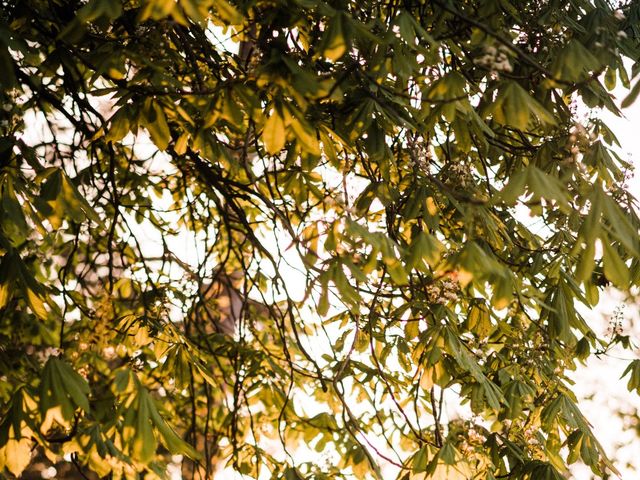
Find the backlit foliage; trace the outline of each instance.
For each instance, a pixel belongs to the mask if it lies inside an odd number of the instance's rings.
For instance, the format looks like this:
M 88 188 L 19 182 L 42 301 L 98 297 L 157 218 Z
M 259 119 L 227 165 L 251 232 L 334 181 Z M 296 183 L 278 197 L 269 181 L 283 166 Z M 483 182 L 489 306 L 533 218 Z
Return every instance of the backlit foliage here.
M 609 92 L 619 83 L 630 88 L 640 53 L 640 4 L 581 0 L 356 1 L 339 0 L 3 0 L 0 21 L 0 467 L 7 476 L 29 472 L 35 462 L 71 463 L 87 477 L 154 478 L 180 467 L 184 478 L 211 478 L 225 467 L 253 478 L 562 479 L 572 462 L 585 462 L 597 476 L 616 471 L 579 408 L 566 375 L 577 363 L 618 343 L 631 347 L 622 333 L 599 339 L 576 305 L 595 306 L 605 285 L 628 291 L 640 284 L 640 222 L 624 183 L 631 167 L 611 150 L 618 140 L 598 116 L 599 108 L 620 113 Z M 640 362 L 626 370 L 630 390 L 640 389 Z

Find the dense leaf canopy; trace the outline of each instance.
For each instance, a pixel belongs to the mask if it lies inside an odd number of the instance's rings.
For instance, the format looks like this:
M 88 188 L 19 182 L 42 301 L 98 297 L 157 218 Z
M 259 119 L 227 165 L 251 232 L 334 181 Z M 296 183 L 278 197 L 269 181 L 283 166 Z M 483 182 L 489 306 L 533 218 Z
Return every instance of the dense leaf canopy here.
M 154 478 L 181 467 L 183 478 L 211 478 L 225 467 L 252 478 L 562 479 L 573 461 L 585 462 L 598 477 L 615 470 L 580 410 L 566 374 L 591 355 L 604 353 L 614 344 L 631 345 L 619 331 L 602 339 L 580 312 L 596 304 L 609 284 L 627 293 L 640 284 L 640 221 L 625 183 L 630 166 L 615 154 L 616 137 L 597 115 L 602 108 L 619 114 L 610 92 L 618 83 L 630 88 L 640 54 L 640 3 L 614 5 L 604 0 L 403 0 L 3 0 L 0 21 L 0 468 L 8 475 L 30 474 L 35 465 L 71 465 L 85 477 Z M 627 368 L 630 389 L 640 389 L 640 360 Z

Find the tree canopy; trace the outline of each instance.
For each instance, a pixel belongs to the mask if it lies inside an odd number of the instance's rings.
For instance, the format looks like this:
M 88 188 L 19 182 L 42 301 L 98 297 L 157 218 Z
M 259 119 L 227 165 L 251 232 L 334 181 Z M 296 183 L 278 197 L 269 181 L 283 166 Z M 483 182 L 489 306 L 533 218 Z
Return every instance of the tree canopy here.
M 624 185 L 632 166 L 616 154 L 616 137 L 599 116 L 602 109 L 621 114 L 611 92 L 619 83 L 629 88 L 640 63 L 640 3 L 599 0 L 403 0 L 3 0 L 0 16 L 0 470 L 10 478 L 53 463 L 85 478 L 156 478 L 181 468 L 183 478 L 211 478 L 224 467 L 250 478 L 563 479 L 574 461 L 586 463 L 599 478 L 616 471 L 579 407 L 567 374 L 590 356 L 604 354 L 614 345 L 632 348 L 629 337 L 617 330 L 602 338 L 580 312 L 595 305 L 608 285 L 629 293 L 640 284 L 640 240 L 636 201 Z M 640 391 L 640 359 L 624 371 L 629 389 Z M 623 103 L 631 103 L 640 91 L 639 82 Z

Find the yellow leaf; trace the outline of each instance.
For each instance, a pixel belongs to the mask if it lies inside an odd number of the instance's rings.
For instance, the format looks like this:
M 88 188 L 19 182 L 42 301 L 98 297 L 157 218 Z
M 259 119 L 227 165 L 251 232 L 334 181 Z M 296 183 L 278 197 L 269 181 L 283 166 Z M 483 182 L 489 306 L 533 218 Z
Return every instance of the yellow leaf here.
M 431 216 L 435 216 L 438 212 L 438 208 L 435 201 L 433 197 L 430 196 L 426 198 L 426 205 L 427 211 Z
M 8 302 L 9 298 L 9 284 L 10 283 L 7 282 L 0 284 L 0 309 L 4 308 Z
M 485 338 L 490 332 L 492 327 L 489 310 L 484 303 L 476 303 L 471 308 L 468 314 L 467 325 L 468 329 L 477 334 L 481 338 Z
M 141 22 L 151 17 L 152 18 L 157 20 L 162 19 L 166 17 L 171 13 L 175 6 L 175 2 L 172 0 L 151 0 L 146 3 L 140 14 L 140 20 Z
M 11 473 L 17 477 L 19 477 L 24 470 L 29 464 L 31 460 L 31 441 L 27 438 L 20 438 L 19 440 L 15 439 L 10 439 L 3 449 L 4 451 L 4 456 L 5 466 Z
M 174 151 L 179 155 L 183 155 L 186 152 L 188 143 L 189 135 L 189 134 L 185 132 L 180 136 L 176 142 L 174 147 Z
M 156 102 L 148 100 L 145 104 L 145 126 L 152 140 L 158 148 L 160 150 L 164 151 L 167 147 L 171 138 L 170 131 L 163 108 Z
M 319 143 L 315 133 L 307 123 L 298 119 L 294 118 L 291 123 L 291 127 L 297 138 L 302 148 L 313 155 L 319 156 L 321 152 L 320 151 Z
M 40 428 L 41 432 L 45 434 L 53 427 L 57 425 L 67 429 L 70 425 L 69 421 L 65 418 L 60 405 L 58 405 L 48 409 L 45 415 L 45 417 Z
M 470 272 L 461 268 L 457 271 L 457 275 L 458 281 L 463 288 L 467 286 L 471 281 L 473 278 L 473 274 Z
M 52 463 L 54 464 L 58 463 L 61 459 L 61 456 L 58 455 L 54 452 L 48 449 L 44 449 L 44 454 L 47 459 Z
M 324 154 L 327 158 L 333 167 L 338 168 L 339 164 L 338 156 L 336 150 L 336 146 L 334 142 L 331 138 L 326 131 L 321 131 L 320 135 L 322 142 L 322 146 Z
M 420 379 L 420 385 L 423 390 L 429 390 L 434 386 L 433 375 L 433 369 L 429 368 L 430 369 L 425 369 Z
M 43 299 L 34 291 L 28 288 L 26 289 L 27 297 L 27 301 L 29 306 L 33 313 L 41 319 L 46 319 L 48 315 L 47 311 L 45 308 Z
M 112 467 L 107 459 L 98 453 L 97 448 L 94 444 L 90 449 L 88 459 L 88 463 L 92 471 L 96 472 L 101 478 L 105 477 L 112 471 Z
M 431 478 L 434 480 L 465 480 L 472 477 L 473 473 L 465 462 L 460 461 L 454 465 L 446 465 L 439 462 Z
M 367 473 L 370 471 L 369 465 L 367 461 L 366 460 L 352 466 L 353 472 L 355 477 L 358 478 L 365 478 Z
M 278 153 L 284 148 L 286 137 L 286 132 L 284 122 L 278 113 L 275 110 L 274 113 L 269 117 L 265 123 L 262 134 L 262 139 L 268 153 L 272 155 Z
M 139 327 L 134 337 L 135 343 L 136 345 L 140 346 L 144 346 L 149 344 L 152 340 L 149 336 L 149 333 L 147 328 L 143 326 Z
M 214 3 L 221 19 L 227 23 L 231 25 L 237 25 L 241 24 L 243 19 L 242 15 L 238 11 L 238 10 L 225 0 L 216 0 Z

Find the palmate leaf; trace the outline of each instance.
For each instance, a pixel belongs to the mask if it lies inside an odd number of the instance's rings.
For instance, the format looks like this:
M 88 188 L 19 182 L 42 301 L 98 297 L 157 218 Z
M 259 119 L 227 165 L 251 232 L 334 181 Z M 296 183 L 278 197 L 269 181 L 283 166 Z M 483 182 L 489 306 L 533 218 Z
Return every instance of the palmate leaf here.
M 73 183 L 61 169 L 53 168 L 44 171 L 39 175 L 44 179 L 39 196 L 34 203 L 39 212 L 44 216 L 55 229 L 60 228 L 64 220 L 69 220 L 80 223 L 88 218 L 104 228 L 104 225 L 95 211 L 77 189 Z
M 541 170 L 535 166 L 531 165 L 516 173 L 511 178 L 509 182 L 498 195 L 494 197 L 494 202 L 504 202 L 508 205 L 512 205 L 525 198 L 530 194 L 534 200 L 542 199 L 551 200 L 558 202 L 560 207 L 565 209 L 569 207 L 568 201 L 570 197 L 565 186 L 560 179 Z
M 50 410 L 58 408 L 61 414 L 61 418 L 68 422 L 73 419 L 77 408 L 82 409 L 85 413 L 89 413 L 90 409 L 88 397 L 90 390 L 86 380 L 76 372 L 64 361 L 55 357 L 50 357 L 46 364 L 42 373 L 42 378 L 39 389 L 40 391 L 40 410 L 44 417 Z
M 556 57 L 552 68 L 555 78 L 567 81 L 577 81 L 584 78 L 591 72 L 598 70 L 601 65 L 600 61 L 578 40 L 572 40 L 566 45 Z
M 516 82 L 508 82 L 508 83 L 499 90 L 495 100 L 482 112 L 487 116 L 492 116 L 495 121 L 505 125 L 509 125 L 521 130 L 525 130 L 528 126 L 530 122 L 536 119 L 543 125 L 548 126 L 554 125 L 556 122 L 553 116 L 536 100 Z
M 125 370 L 121 372 L 122 379 L 127 378 L 122 383 L 124 387 L 118 389 L 123 392 L 130 391 L 130 397 L 127 402 L 128 406 L 124 414 L 125 430 L 126 434 L 125 439 L 129 446 L 130 455 L 137 460 L 145 464 L 152 462 L 156 454 L 158 438 L 172 454 L 185 455 L 192 459 L 200 459 L 200 454 L 194 450 L 191 446 L 178 437 L 161 416 L 152 397 L 147 390 L 130 371 Z M 134 388 L 129 389 L 124 383 Z M 154 428 L 159 433 L 157 437 Z

